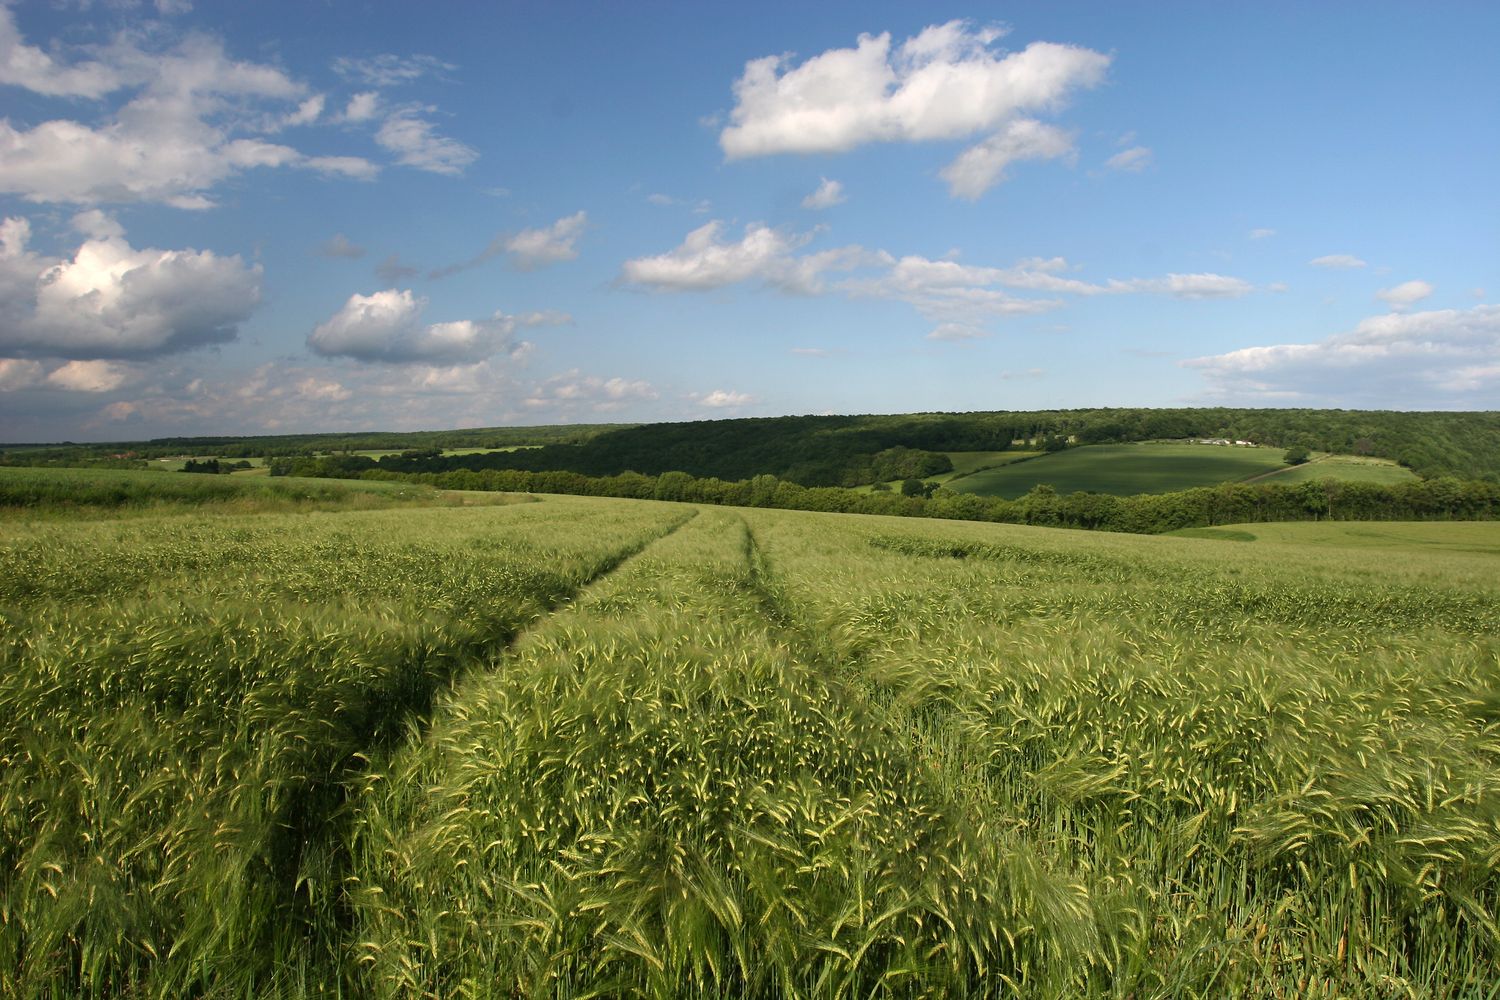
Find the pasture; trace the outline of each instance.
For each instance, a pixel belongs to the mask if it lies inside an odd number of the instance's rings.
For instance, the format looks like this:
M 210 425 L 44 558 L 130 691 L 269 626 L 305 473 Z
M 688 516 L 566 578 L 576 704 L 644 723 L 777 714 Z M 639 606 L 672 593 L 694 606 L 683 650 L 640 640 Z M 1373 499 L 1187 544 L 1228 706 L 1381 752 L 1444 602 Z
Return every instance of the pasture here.
M 1492 522 L 1374 522 L 1261 523 L 1181 530 L 1170 534 L 1181 537 L 1230 538 L 1237 540 L 1290 545 L 1301 547 L 1379 549 L 1391 550 L 1402 557 L 1417 553 L 1435 554 L 1444 552 L 1457 554 L 1500 555 L 1500 526 Z
M 1039 484 L 1049 484 L 1059 493 L 1089 491 L 1123 496 L 1140 493 L 1162 493 L 1244 479 L 1282 468 L 1284 451 L 1279 449 L 1150 442 L 1083 446 L 980 472 L 953 481 L 949 488 L 964 492 L 1015 499 Z
M 1500 957 L 1500 538 L 1495 525 L 1251 524 L 1252 544 L 951 522 L 551 496 L 521 505 L 0 522 L 0 977 L 9 995 L 544 996 L 1489 997 Z
M 1417 476 L 1410 470 L 1390 460 L 1350 455 L 1321 455 L 1308 462 L 1295 466 L 1287 466 L 1259 481 L 1279 483 L 1295 483 L 1331 478 L 1341 481 L 1392 484 L 1415 481 Z

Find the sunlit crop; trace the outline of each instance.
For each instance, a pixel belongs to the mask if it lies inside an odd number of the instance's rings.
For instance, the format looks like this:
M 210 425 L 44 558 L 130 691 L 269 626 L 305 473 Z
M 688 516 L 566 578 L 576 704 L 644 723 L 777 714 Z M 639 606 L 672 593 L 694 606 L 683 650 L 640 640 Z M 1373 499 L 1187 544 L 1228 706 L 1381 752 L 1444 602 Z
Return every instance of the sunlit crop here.
M 1500 573 L 1484 545 L 1437 552 L 1103 535 L 1000 526 L 552 497 L 516 507 L 8 525 L 0 551 L 0 892 L 0 979 L 14 995 L 607 996 L 1263 996 L 1488 997 L 1500 951 Z

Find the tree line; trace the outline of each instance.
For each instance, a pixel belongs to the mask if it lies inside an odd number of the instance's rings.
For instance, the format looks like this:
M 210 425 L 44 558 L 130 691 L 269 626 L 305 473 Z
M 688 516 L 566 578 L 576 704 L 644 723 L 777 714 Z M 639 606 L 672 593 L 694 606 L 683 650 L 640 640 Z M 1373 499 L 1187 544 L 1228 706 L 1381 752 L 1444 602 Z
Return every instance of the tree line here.
M 655 476 L 634 472 L 595 477 L 567 471 L 486 470 L 408 473 L 366 469 L 358 478 L 411 481 L 443 489 L 567 494 L 800 510 L 956 519 L 1152 534 L 1185 528 L 1260 522 L 1328 520 L 1492 520 L 1500 515 L 1500 483 L 1444 477 L 1389 484 L 1321 480 L 1296 484 L 1232 483 L 1167 493 L 1124 496 L 1082 492 L 1063 495 L 1044 484 L 1013 500 L 938 489 L 929 496 L 860 491 L 838 487 L 807 487 L 766 474 L 735 482 L 672 471 Z
M 351 458 L 360 450 L 406 450 L 364 467 L 407 473 L 471 470 L 572 471 L 591 476 L 612 476 L 631 470 L 650 475 L 682 470 L 697 478 L 746 479 L 763 473 L 807 487 L 850 486 L 936 474 L 946 457 L 938 453 L 957 451 L 1004 451 L 1020 443 L 1039 450 L 1089 444 L 1193 438 L 1225 438 L 1272 446 L 1381 457 L 1401 463 L 1423 477 L 1451 476 L 1500 482 L 1500 412 L 1419 412 L 1209 407 L 1186 409 L 1125 408 L 749 418 L 640 425 L 573 425 L 395 433 L 380 432 L 209 438 L 166 438 L 143 442 L 4 449 L 0 465 L 139 464 L 142 459 L 186 454 L 290 459 L 284 468 L 313 469 L 321 456 Z M 462 455 L 443 454 L 444 449 L 521 447 L 525 450 Z
M 1187 438 L 1225 438 L 1278 447 L 1374 456 L 1398 461 L 1423 477 L 1450 476 L 1500 481 L 1500 413 L 1411 413 L 1372 411 L 1201 409 L 1110 409 L 877 416 L 814 416 L 757 418 L 644 425 L 605 432 L 578 443 L 549 445 L 510 453 L 393 455 L 380 460 L 379 468 L 402 472 L 438 472 L 467 470 L 572 471 L 595 477 L 634 471 L 653 476 L 679 470 L 699 478 L 746 479 L 765 473 L 806 487 L 851 486 L 934 474 L 945 457 L 937 453 L 956 451 L 1004 451 L 1020 443 L 1042 451 L 1074 445 Z M 897 455 L 909 465 L 892 474 L 888 460 Z M 929 471 L 906 471 L 930 462 Z

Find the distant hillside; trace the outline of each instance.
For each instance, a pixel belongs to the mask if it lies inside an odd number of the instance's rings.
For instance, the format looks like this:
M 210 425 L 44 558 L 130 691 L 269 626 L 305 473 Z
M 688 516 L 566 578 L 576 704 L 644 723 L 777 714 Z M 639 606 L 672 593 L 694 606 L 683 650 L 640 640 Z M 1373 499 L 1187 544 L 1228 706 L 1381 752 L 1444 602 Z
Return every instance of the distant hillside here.
M 1144 409 L 1138 408 L 753 418 L 640 425 L 565 425 L 393 433 L 312 434 L 277 436 L 175 438 L 93 445 L 5 448 L 0 464 L 91 464 L 188 454 L 281 459 L 276 472 L 345 474 L 376 467 L 376 458 L 352 454 L 363 451 L 408 451 L 379 459 L 379 468 L 404 472 L 503 469 L 576 472 L 595 477 L 633 471 L 650 475 L 671 471 L 735 481 L 766 473 L 806 486 L 853 486 L 896 479 L 937 475 L 953 469 L 946 452 L 1002 452 L 1023 441 L 1029 450 L 1058 450 L 1067 446 L 1226 437 L 1284 449 L 1296 445 L 1315 451 L 1390 459 L 1427 478 L 1444 475 L 1500 481 L 1500 412 L 1409 412 L 1294 409 Z M 440 455 L 441 450 L 510 448 L 530 445 L 525 451 Z
M 1453 475 L 1465 478 L 1500 479 L 1500 412 L 1477 413 L 1207 408 L 1203 409 L 1112 409 L 757 418 L 646 425 L 607 431 L 576 444 L 554 445 L 516 453 L 383 459 L 380 467 L 401 471 L 512 469 L 531 471 L 570 471 L 596 476 L 632 471 L 653 475 L 672 470 L 735 481 L 766 473 L 807 486 L 852 486 L 898 476 L 884 474 L 894 465 L 931 466 L 919 475 L 945 471 L 946 456 L 926 457 L 919 453 L 1007 450 L 1016 441 L 1036 442 L 1038 447 L 1197 438 L 1229 438 L 1282 448 L 1300 445 L 1311 450 L 1389 458 L 1426 477 Z
M 182 455 L 210 455 L 227 458 L 269 457 L 380 450 L 500 448 L 554 444 L 575 445 L 602 433 L 630 428 L 629 424 L 576 424 L 523 427 L 503 427 L 407 432 L 376 431 L 282 435 L 181 437 L 85 444 L 0 444 L 0 464 L 58 464 L 123 455 L 146 459 Z

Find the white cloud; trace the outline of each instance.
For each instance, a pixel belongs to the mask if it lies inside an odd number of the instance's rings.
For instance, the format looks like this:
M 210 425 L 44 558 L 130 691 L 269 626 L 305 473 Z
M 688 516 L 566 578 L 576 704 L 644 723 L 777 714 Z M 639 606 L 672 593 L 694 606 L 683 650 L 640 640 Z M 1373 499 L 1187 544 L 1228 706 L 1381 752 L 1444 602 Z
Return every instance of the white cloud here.
M 374 91 L 367 91 L 354 94 L 350 99 L 343 114 L 344 120 L 350 122 L 362 122 L 374 118 L 378 112 L 379 104 L 379 93 Z
M 96 239 L 124 238 L 125 230 L 114 217 L 98 209 L 91 209 L 76 213 L 71 221 L 74 230 L 84 235 Z
M 317 94 L 302 101 L 294 112 L 290 113 L 283 118 L 282 124 L 287 127 L 295 127 L 309 125 L 317 121 L 322 114 L 326 103 L 325 95 Z
M 1136 146 L 1121 151 L 1110 157 L 1105 164 L 1108 169 L 1131 172 L 1140 172 L 1152 163 L 1153 153 L 1148 147 Z
M 799 347 L 790 349 L 790 353 L 799 357 L 818 358 L 826 358 L 831 357 L 831 352 L 825 349 L 817 348 L 803 348 Z
M 1412 280 L 1377 292 L 1376 297 L 1385 301 L 1395 310 L 1402 310 L 1431 295 L 1434 289 L 1430 283 L 1420 280 Z
M 659 394 L 646 381 L 569 372 L 543 380 L 523 378 L 516 355 L 471 363 L 372 365 L 348 359 L 280 360 L 249 369 L 203 369 L 193 357 L 138 366 L 124 383 L 109 392 L 66 391 L 47 380 L 51 363 L 28 360 L 0 360 L 0 390 L 16 393 L 2 402 L 6 434 L 14 441 L 96 440 L 213 433 L 288 433 L 311 426 L 337 430 L 356 430 L 376 426 L 408 431 L 434 427 L 512 425 L 527 422 L 558 423 L 629 411 L 632 419 L 641 419 Z
M 906 302 L 940 327 L 935 339 L 958 339 L 962 331 L 983 331 L 985 323 L 999 317 L 1036 314 L 1061 307 L 1061 299 L 1011 295 L 1011 290 L 1044 293 L 1048 295 L 1161 294 L 1181 299 L 1235 298 L 1253 292 L 1254 286 L 1240 278 L 1211 273 L 1171 274 L 1154 278 L 1116 279 L 1094 283 L 1066 276 L 1070 264 L 1062 258 L 1029 258 L 1010 268 L 981 267 L 911 255 L 900 258 L 854 246 L 805 253 L 804 249 L 818 233 L 794 234 L 753 222 L 737 242 L 726 237 L 724 224 L 716 220 L 690 232 L 681 245 L 667 253 L 625 261 L 620 280 L 659 291 L 676 292 L 709 290 L 752 281 L 789 293 L 814 295 L 832 291 L 856 298 L 880 298 Z M 838 281 L 828 280 L 836 271 L 850 275 Z
M 1211 273 L 1196 273 L 1186 274 L 1170 273 L 1162 278 L 1148 279 L 1110 280 L 1108 288 L 1112 291 L 1159 293 L 1182 299 L 1212 299 L 1241 297 L 1253 291 L 1255 286 L 1239 278 Z
M 1350 269 L 1367 267 L 1367 262 L 1351 254 L 1329 254 L 1308 261 L 1311 266 L 1334 269 Z
M 82 213 L 74 223 L 94 232 L 68 260 L 41 256 L 25 248 L 30 229 L 25 220 L 7 219 L 0 229 L 0 351 L 28 356 L 85 359 L 147 357 L 230 340 L 260 300 L 260 266 L 247 267 L 238 256 L 220 257 L 210 251 L 133 249 L 116 223 L 101 213 Z
M 309 348 L 319 355 L 348 357 L 359 361 L 401 364 L 419 363 L 443 365 L 472 364 L 502 353 L 513 356 L 530 346 L 516 341 L 514 335 L 519 327 L 567 321 L 555 313 L 533 313 L 521 318 L 498 313 L 486 320 L 464 320 L 427 324 L 420 322 L 429 300 L 414 296 L 410 290 L 386 289 L 367 296 L 355 293 L 335 315 L 315 328 L 306 340 Z
M 690 398 L 694 398 L 699 405 L 715 409 L 740 407 L 751 404 L 756 401 L 755 397 L 746 393 L 729 390 L 716 389 L 705 394 L 691 394 Z
M 61 63 L 42 49 L 25 44 L 15 23 L 13 12 L 7 5 L 0 5 L 0 84 L 19 86 L 42 95 L 95 98 L 101 97 L 122 87 L 133 78 L 122 67 L 95 60 L 81 61 L 70 65 Z
M 0 392 L 11 391 L 32 387 L 42 382 L 45 377 L 44 365 L 35 360 L 14 358 L 0 358 Z
M 319 253 L 323 256 L 331 258 L 360 259 L 366 254 L 365 248 L 352 242 L 349 238 L 342 233 L 337 233 L 319 247 Z
M 792 66 L 790 56 L 770 56 L 750 61 L 734 85 L 736 103 L 719 141 L 729 159 L 784 153 L 842 152 L 870 142 L 951 140 L 995 129 L 1019 113 L 1056 107 L 1075 89 L 1099 84 L 1110 61 L 1108 56 L 1078 47 L 1036 41 L 1019 52 L 1000 55 L 991 49 L 1002 33 L 993 27 L 976 29 L 962 20 L 928 27 L 892 50 L 890 34 L 861 35 L 854 49 L 832 49 Z
M 954 196 L 973 200 L 1004 179 L 1006 169 L 1011 163 L 1024 160 L 1054 159 L 1069 156 L 1073 151 L 1072 137 L 1062 130 L 1032 119 L 1018 119 L 1008 123 L 1003 129 L 963 153 L 940 172 Z
M 432 123 L 422 116 L 434 112 L 434 108 L 425 105 L 409 104 L 396 109 L 388 115 L 375 136 L 377 144 L 397 155 L 398 163 L 429 172 L 447 175 L 459 174 L 478 157 L 477 151 L 457 140 L 439 135 Z
M 576 368 L 550 378 L 534 386 L 523 404 L 532 409 L 548 408 L 558 412 L 567 413 L 582 410 L 590 412 L 610 412 L 618 410 L 633 402 L 650 401 L 658 398 L 659 393 L 649 382 L 618 377 L 608 378 L 581 374 Z
M 822 177 L 818 188 L 802 199 L 801 208 L 812 210 L 823 210 L 844 203 L 847 199 L 841 182 Z
M 852 246 L 798 256 L 795 252 L 810 240 L 810 235 L 791 235 L 756 222 L 747 226 L 743 237 L 735 243 L 721 239 L 724 225 L 716 219 L 688 233 L 680 247 L 661 255 L 627 260 L 622 267 L 622 280 L 662 291 L 704 291 L 747 281 L 758 281 L 794 293 L 813 294 L 823 290 L 822 275 L 831 270 L 848 270 L 864 262 L 870 256 L 861 248 Z
M 131 368 L 118 362 L 102 360 L 75 360 L 64 364 L 49 373 L 46 380 L 49 385 L 66 390 L 93 393 L 111 392 L 131 380 L 134 373 Z
M 41 94 L 100 97 L 127 89 L 135 94 L 95 125 L 71 119 L 53 119 L 29 126 L 0 118 L 0 190 L 34 202 L 97 203 L 158 202 L 189 209 L 210 207 L 209 190 L 232 176 L 251 169 L 300 168 L 357 177 L 372 176 L 374 166 L 356 156 L 309 157 L 295 149 L 246 135 L 313 123 L 321 116 L 324 101 L 276 67 L 231 59 L 216 39 L 191 34 L 167 50 L 148 50 L 137 44 L 143 36 L 121 35 L 111 45 L 93 50 L 99 58 L 68 65 L 21 42 L 8 8 L 0 7 L 0 78 Z
M 524 230 L 507 239 L 503 247 L 510 254 L 516 267 L 523 270 L 529 270 L 552 263 L 575 259 L 578 255 L 575 243 L 587 225 L 587 212 L 580 211 L 560 219 L 548 227 Z
M 1245 348 L 1220 355 L 1187 360 L 1181 364 L 1201 372 L 1222 397 L 1296 399 L 1327 405 L 1374 405 L 1383 408 L 1450 407 L 1469 404 L 1488 407 L 1500 382 L 1500 306 L 1482 305 L 1465 310 L 1441 310 L 1413 313 L 1392 313 L 1366 318 L 1352 330 L 1315 343 L 1287 344 Z
M 1269 238 L 1275 236 L 1277 231 L 1270 228 L 1256 228 L 1249 231 L 1248 238 L 1252 240 L 1259 240 Z

